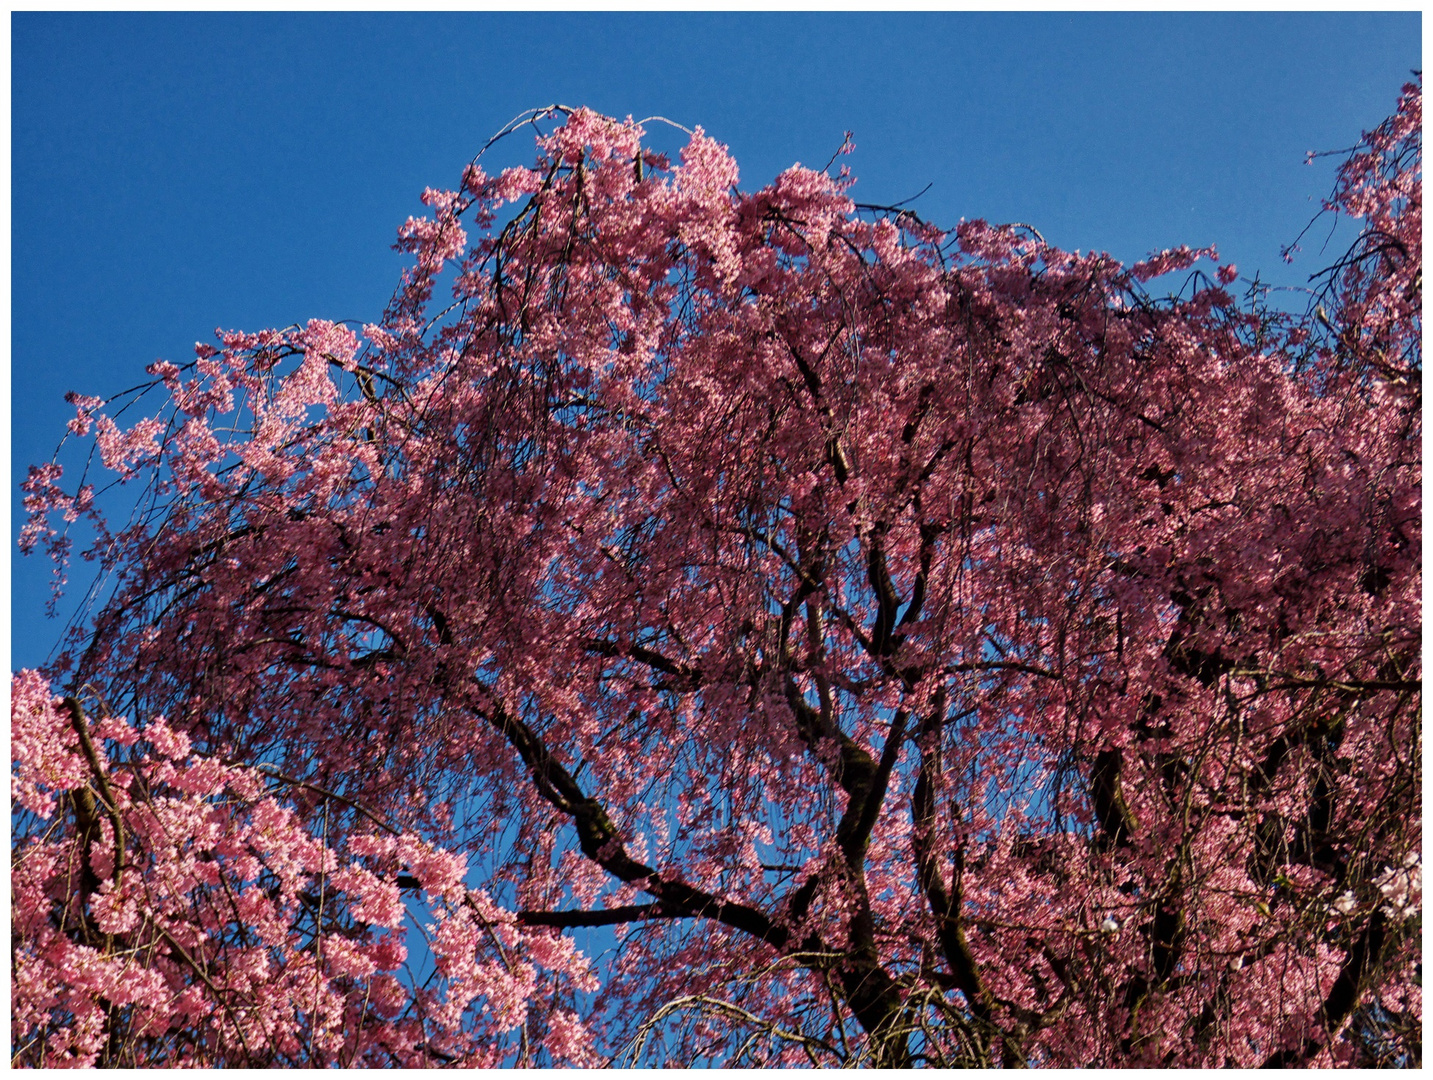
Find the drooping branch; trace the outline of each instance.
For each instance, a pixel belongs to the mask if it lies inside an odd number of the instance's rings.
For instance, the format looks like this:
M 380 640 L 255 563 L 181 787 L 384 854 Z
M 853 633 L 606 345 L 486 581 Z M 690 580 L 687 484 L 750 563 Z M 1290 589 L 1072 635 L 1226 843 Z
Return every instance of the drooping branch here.
M 937 693 L 931 709 L 923 721 L 917 741 L 920 751 L 918 778 L 912 800 L 912 843 L 919 881 L 936 924 L 938 937 L 950 972 L 965 997 L 974 1016 L 982 1022 L 989 1023 L 994 1004 L 966 938 L 963 925 L 961 887 L 964 859 L 963 844 L 959 843 L 954 853 L 954 893 L 947 889 L 939 864 L 935 831 L 938 821 L 936 801 L 942 770 L 942 740 L 945 721 L 946 695 L 943 687 Z
M 482 715 L 509 741 L 532 772 L 537 789 L 546 801 L 573 819 L 583 854 L 620 880 L 638 885 L 667 909 L 695 917 L 711 918 L 748 934 L 780 950 L 789 941 L 789 933 L 758 910 L 742 904 L 726 901 L 684 882 L 665 877 L 655 869 L 632 859 L 600 800 L 588 797 L 566 768 L 548 750 L 539 736 L 523 721 L 496 703 Z
M 1380 959 L 1387 934 L 1387 923 L 1382 910 L 1375 910 L 1368 920 L 1363 931 L 1355 941 L 1319 1013 L 1319 1025 L 1331 1039 L 1360 1002 L 1366 982 Z M 1281 1050 L 1269 1056 L 1263 1064 L 1263 1068 L 1288 1068 L 1309 1062 L 1321 1052 L 1327 1044 L 1311 1036 L 1298 1046 Z

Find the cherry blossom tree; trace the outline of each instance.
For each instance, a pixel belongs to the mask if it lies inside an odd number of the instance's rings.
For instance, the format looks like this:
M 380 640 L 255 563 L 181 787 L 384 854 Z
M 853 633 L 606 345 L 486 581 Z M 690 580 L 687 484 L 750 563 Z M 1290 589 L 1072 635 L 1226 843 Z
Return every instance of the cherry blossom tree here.
M 1212 251 L 1167 250 L 1133 266 L 1052 247 L 1031 229 L 969 222 L 944 232 L 903 210 L 854 203 L 848 174 L 794 167 L 748 194 L 726 149 L 696 130 L 675 164 L 644 145 L 644 128 L 579 110 L 543 110 L 536 165 L 488 175 L 477 160 L 398 234 L 413 261 L 379 322 L 221 333 L 186 365 L 160 362 L 135 400 L 76 397 L 72 432 L 99 456 L 74 483 L 54 464 L 31 470 L 23 545 L 65 560 L 82 521 L 106 598 L 53 667 L 13 679 L 13 1054 L 24 1065 L 863 1064 L 897 1066 L 1379 1064 L 1420 1061 L 1421 87 L 1344 162 L 1329 208 L 1363 229 L 1302 318 L 1237 299 Z M 112 528 L 98 510 L 115 483 L 139 493 L 133 518 Z

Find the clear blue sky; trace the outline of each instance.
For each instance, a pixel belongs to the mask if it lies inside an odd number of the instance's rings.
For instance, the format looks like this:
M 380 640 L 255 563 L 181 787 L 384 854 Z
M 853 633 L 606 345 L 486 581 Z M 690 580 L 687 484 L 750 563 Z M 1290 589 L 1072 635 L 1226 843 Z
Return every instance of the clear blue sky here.
M 66 390 L 105 395 L 135 384 L 157 356 L 182 361 L 215 327 L 257 329 L 319 317 L 371 319 L 381 311 L 403 263 L 388 247 L 424 186 L 455 186 L 463 163 L 516 112 L 556 101 L 621 116 L 664 115 L 728 143 L 741 166 L 743 187 L 759 186 L 795 160 L 820 167 L 852 129 L 858 199 L 884 204 L 931 188 L 915 207 L 936 224 L 972 217 L 1033 223 L 1052 243 L 1134 259 L 1164 245 L 1213 243 L 1243 271 L 1295 285 L 1320 265 L 1314 249 L 1290 269 L 1278 260 L 1331 187 L 1332 162 L 1303 165 L 1306 152 L 1347 147 L 1392 110 L 1400 86 L 1421 63 L 1420 14 L 942 14 L 120 15 L 12 14 L 12 499 L 28 464 L 49 459 L 67 418 Z M 42 618 L 49 563 L 14 559 L 12 668 L 43 662 L 61 627 Z M 500 165 L 528 157 L 530 141 L 504 143 Z

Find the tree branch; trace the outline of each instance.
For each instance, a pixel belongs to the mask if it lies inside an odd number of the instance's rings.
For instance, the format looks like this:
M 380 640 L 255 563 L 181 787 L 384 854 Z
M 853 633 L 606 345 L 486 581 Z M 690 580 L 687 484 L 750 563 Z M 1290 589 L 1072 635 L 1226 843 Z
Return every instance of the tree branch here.
M 599 800 L 587 797 L 573 776 L 550 753 L 539 736 L 527 724 L 496 703 L 484 718 L 509 741 L 532 771 L 535 784 L 545 800 L 574 820 L 583 854 L 614 876 L 640 887 L 666 908 L 693 917 L 710 918 L 754 936 L 779 950 L 787 944 L 790 934 L 785 928 L 774 925 L 764 913 L 740 903 L 728 902 L 683 882 L 664 878 L 657 870 L 630 858 L 617 830 Z
M 645 921 L 656 919 L 673 919 L 694 917 L 689 913 L 675 910 L 662 903 L 639 905 L 624 905 L 612 908 L 587 911 L 550 911 L 524 910 L 517 913 L 518 922 L 524 925 L 566 928 L 603 926 Z

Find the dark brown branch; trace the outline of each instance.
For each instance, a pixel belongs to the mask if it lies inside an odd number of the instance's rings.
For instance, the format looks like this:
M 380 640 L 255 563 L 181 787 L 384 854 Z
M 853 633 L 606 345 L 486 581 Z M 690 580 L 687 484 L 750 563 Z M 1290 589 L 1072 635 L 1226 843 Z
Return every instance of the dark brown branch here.
M 683 680 L 687 688 L 694 690 L 699 688 L 702 680 L 700 672 L 684 664 L 680 664 L 653 650 L 637 645 L 625 645 L 614 641 L 599 639 L 588 639 L 583 644 L 589 653 L 611 658 L 628 658 L 636 660 L 654 669 Z
M 945 721 L 946 698 L 943 687 L 937 694 L 931 713 L 923 724 L 919 739 L 920 753 L 917 782 L 912 801 L 912 846 L 916 861 L 918 881 L 925 895 L 936 924 L 938 939 L 954 982 L 964 995 L 972 1013 L 979 1021 L 990 1025 L 993 1003 L 963 929 L 962 906 L 963 846 L 957 846 L 954 856 L 953 891 L 948 891 L 940 870 L 934 832 L 938 823 L 936 808 L 936 789 L 942 766 L 941 740 Z M 1019 1060 L 1012 1045 L 1005 1056 Z
M 121 882 L 125 838 L 123 824 L 113 792 L 88 730 L 88 726 L 81 703 L 74 697 L 65 697 L 62 701 L 70 715 L 71 724 L 96 784 L 107 815 L 110 819 L 114 836 L 114 853 L 112 873 L 116 886 Z M 97 814 L 92 793 L 86 787 L 73 791 L 77 817 L 77 824 L 84 847 L 86 873 L 88 877 L 95 877 L 89 867 L 88 845 L 98 834 Z
M 305 788 L 349 806 L 389 833 L 395 836 L 400 835 L 400 831 L 381 819 L 360 804 L 342 795 L 321 786 L 288 775 L 268 763 L 260 763 L 256 768 L 275 779 L 287 784 Z
M 1121 749 L 1108 747 L 1096 756 L 1091 773 L 1091 798 L 1096 817 L 1110 842 L 1118 846 L 1127 846 L 1131 843 L 1136 826 L 1135 819 L 1124 798 L 1121 777 L 1123 759 Z
M 834 778 L 850 798 L 846 813 L 851 815 L 853 806 L 864 799 L 876 770 L 876 763 L 868 752 L 835 725 L 825 725 L 819 712 L 806 701 L 794 677 L 788 673 L 786 680 L 786 699 L 792 712 L 800 735 L 814 755 L 818 743 L 823 739 L 836 740 L 840 754 L 839 763 L 834 771 Z
M 1382 911 L 1376 910 L 1353 946 L 1320 1011 L 1319 1019 L 1324 1029 L 1331 1034 L 1339 1029 L 1358 1004 L 1368 977 L 1382 951 L 1386 934 L 1386 921 Z M 1262 1068 L 1281 1068 L 1296 1067 L 1314 1058 L 1324 1046 L 1310 1037 L 1301 1046 L 1280 1051 L 1265 1059 Z
M 878 605 L 875 624 L 870 633 L 876 659 L 884 659 L 890 657 L 900 642 L 891 635 L 895 625 L 900 602 L 888 569 L 883 545 L 884 523 L 877 523 L 872 532 L 868 554 L 868 579 L 877 597 Z
M 904 742 L 906 725 L 909 718 L 908 712 L 902 708 L 897 713 L 887 738 L 880 761 L 867 787 L 857 819 L 849 835 L 842 840 L 842 847 L 849 860 L 864 859 L 864 853 L 877 820 L 888 787 L 889 779 Z
M 622 881 L 638 885 L 666 908 L 693 917 L 710 918 L 744 932 L 779 949 L 787 944 L 790 932 L 774 925 L 764 913 L 745 905 L 724 900 L 684 882 L 664 879 L 655 869 L 632 859 L 599 799 L 589 798 L 566 768 L 551 755 L 540 737 L 524 722 L 496 704 L 484 717 L 509 741 L 532 772 L 534 782 L 544 799 L 574 820 L 583 854 Z
M 603 926 L 661 919 L 691 918 L 691 913 L 674 910 L 661 903 L 639 905 L 624 905 L 612 908 L 587 911 L 548 911 L 526 910 L 517 912 L 518 922 L 524 925 L 566 928 Z
M 1260 670 L 1236 669 L 1230 671 L 1230 675 L 1237 678 L 1277 679 L 1282 681 L 1267 683 L 1265 690 L 1309 689 L 1328 689 L 1360 697 L 1382 692 L 1421 693 L 1421 679 L 1405 680 L 1341 680 L 1306 677 Z

